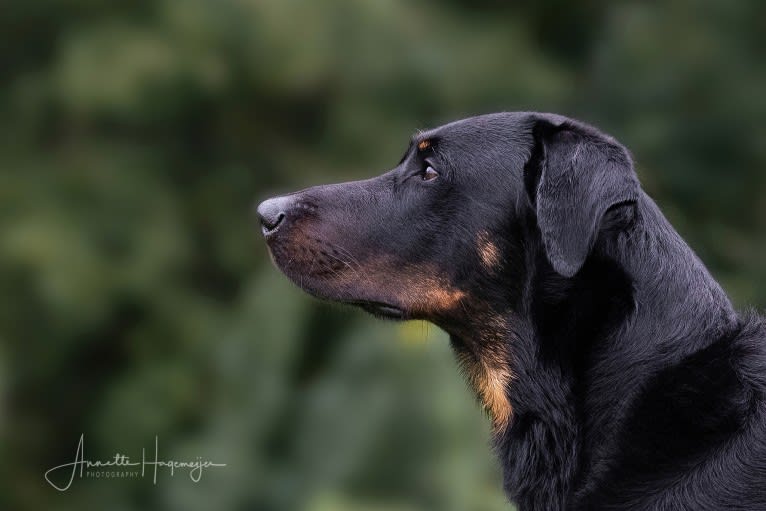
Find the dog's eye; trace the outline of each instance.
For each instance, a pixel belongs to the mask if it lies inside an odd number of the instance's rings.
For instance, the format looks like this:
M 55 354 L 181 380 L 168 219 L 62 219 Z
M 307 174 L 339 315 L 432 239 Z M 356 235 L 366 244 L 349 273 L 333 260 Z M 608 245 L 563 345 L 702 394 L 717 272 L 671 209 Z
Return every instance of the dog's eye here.
M 439 174 L 432 166 L 428 165 L 421 175 L 423 181 L 431 181 L 439 177 Z

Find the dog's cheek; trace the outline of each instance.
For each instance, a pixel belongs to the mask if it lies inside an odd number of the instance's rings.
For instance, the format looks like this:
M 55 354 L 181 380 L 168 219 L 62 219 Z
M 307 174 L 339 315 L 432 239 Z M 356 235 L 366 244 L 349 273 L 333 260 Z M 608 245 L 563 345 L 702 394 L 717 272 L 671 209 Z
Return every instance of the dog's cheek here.
M 486 231 L 482 231 L 477 235 L 476 242 L 476 249 L 483 268 L 487 273 L 492 274 L 496 273 L 498 271 L 502 261 L 501 252 L 497 245 L 493 240 L 490 234 Z

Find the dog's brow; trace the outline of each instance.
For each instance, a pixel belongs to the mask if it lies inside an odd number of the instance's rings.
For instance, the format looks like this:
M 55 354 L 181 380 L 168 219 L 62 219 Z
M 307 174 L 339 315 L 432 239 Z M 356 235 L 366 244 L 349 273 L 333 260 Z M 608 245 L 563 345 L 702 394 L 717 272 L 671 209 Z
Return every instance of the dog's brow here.
M 418 151 L 423 151 L 431 147 L 433 142 L 432 143 L 433 137 L 429 137 L 425 135 L 423 131 L 417 131 L 410 139 L 407 149 L 399 162 L 399 164 L 403 163 L 406 158 L 410 154 L 414 147 L 416 147 Z

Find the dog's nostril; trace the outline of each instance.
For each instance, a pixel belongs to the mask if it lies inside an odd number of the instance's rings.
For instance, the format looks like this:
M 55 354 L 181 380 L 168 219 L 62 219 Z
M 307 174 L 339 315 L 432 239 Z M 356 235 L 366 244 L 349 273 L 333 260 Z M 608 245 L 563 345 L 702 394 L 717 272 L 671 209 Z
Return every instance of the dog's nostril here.
M 267 230 L 271 231 L 277 228 L 281 224 L 285 217 L 285 213 L 279 213 L 276 218 L 272 220 L 263 218 L 261 219 L 262 224 Z
M 260 204 L 257 209 L 257 213 L 262 227 L 265 234 L 268 234 L 276 230 L 286 218 L 286 214 L 283 208 L 284 205 L 282 199 L 270 199 Z

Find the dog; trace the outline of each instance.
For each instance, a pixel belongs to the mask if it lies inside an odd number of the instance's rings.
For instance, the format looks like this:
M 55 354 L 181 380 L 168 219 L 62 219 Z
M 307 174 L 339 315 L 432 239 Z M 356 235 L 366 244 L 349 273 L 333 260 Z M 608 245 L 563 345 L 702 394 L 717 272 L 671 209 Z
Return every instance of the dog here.
M 318 187 L 268 200 L 258 206 L 257 215 L 275 265 L 305 291 L 321 299 L 353 305 L 387 320 L 427 320 L 446 331 L 462 371 L 491 419 L 494 449 L 502 467 L 505 492 L 520 510 L 661 509 L 675 510 L 766 509 L 766 321 L 753 312 L 737 313 L 724 291 L 640 186 L 629 152 L 617 140 L 582 122 L 554 114 L 519 112 L 490 114 L 461 120 L 415 135 L 397 167 L 375 179 Z

